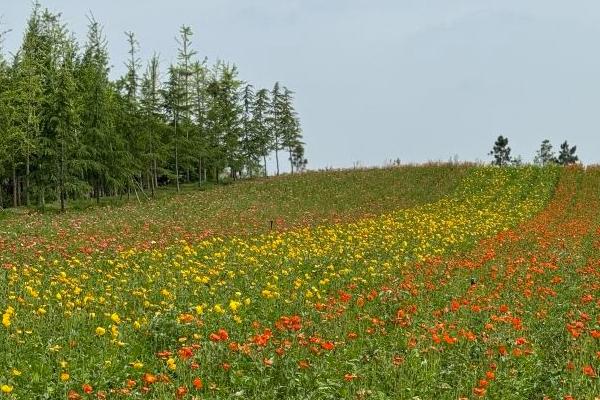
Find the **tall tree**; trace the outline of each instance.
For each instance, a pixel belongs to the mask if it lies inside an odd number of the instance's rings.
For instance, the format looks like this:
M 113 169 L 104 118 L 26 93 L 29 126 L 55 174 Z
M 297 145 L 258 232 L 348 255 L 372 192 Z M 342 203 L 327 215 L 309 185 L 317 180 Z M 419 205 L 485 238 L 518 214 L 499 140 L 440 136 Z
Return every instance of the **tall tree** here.
M 534 163 L 538 165 L 542 165 L 542 166 L 555 163 L 558 161 L 553 150 L 553 148 L 549 140 L 546 139 L 542 141 L 540 148 L 536 153 L 536 155 L 534 159 Z
M 283 113 L 283 98 L 279 82 L 276 82 L 271 93 L 270 125 L 271 129 L 271 136 L 273 139 L 272 146 L 272 150 L 275 151 L 276 165 L 276 174 L 278 177 L 280 173 L 279 158 L 279 151 L 282 150 L 281 143 L 281 136 L 284 124 L 285 124 L 285 117 Z
M 570 147 L 566 141 L 561 144 L 559 153 L 558 158 L 558 163 L 561 165 L 571 165 L 577 163 L 579 160 L 576 154 L 577 146 Z
M 32 164 L 39 149 L 44 99 L 44 82 L 48 72 L 47 68 L 53 39 L 49 24 L 50 14 L 42 11 L 40 4 L 35 2 L 32 14 L 28 21 L 22 45 L 16 57 L 13 70 L 14 74 L 14 91 L 11 96 L 16 113 L 14 137 L 13 173 L 16 170 L 20 157 L 25 167 L 24 176 L 24 201 L 27 206 L 30 201 Z M 19 186 L 14 174 L 13 191 Z M 15 194 L 16 203 L 20 201 Z
M 302 133 L 299 119 L 293 105 L 293 92 L 287 88 L 285 86 L 281 98 L 280 118 L 281 122 L 280 130 L 281 134 L 281 144 L 283 148 L 287 149 L 289 157 L 291 173 L 294 174 L 295 160 L 300 152 L 303 156 L 303 152 L 298 149 L 304 145 L 302 141 Z M 296 156 L 293 155 L 297 152 Z
M 179 104 L 180 112 L 180 121 L 179 125 L 184 141 L 184 145 L 181 150 L 180 160 L 185 167 L 185 175 L 188 182 L 190 181 L 191 166 L 195 161 L 193 149 L 191 149 L 193 143 L 190 139 L 192 104 L 192 80 L 194 72 L 193 67 L 194 63 L 192 58 L 196 55 L 196 51 L 192 49 L 192 42 L 193 32 L 190 26 L 182 25 L 179 32 L 179 38 L 176 40 L 179 46 L 178 53 L 178 62 L 177 66 L 181 95 L 181 100 Z
M 69 196 L 76 197 L 86 192 L 89 187 L 82 178 L 83 170 L 80 137 L 80 108 L 81 103 L 75 75 L 77 49 L 74 40 L 65 27 L 60 21 L 58 16 L 45 11 L 43 17 L 46 31 L 50 38 L 51 47 L 48 74 L 48 86 L 47 123 L 44 134 L 46 158 L 45 168 L 51 180 L 55 180 L 61 211 L 65 211 L 65 202 Z
M 254 104 L 252 110 L 252 114 L 251 127 L 250 131 L 252 136 L 251 139 L 253 145 L 257 151 L 256 155 L 263 158 L 264 175 L 267 176 L 267 163 L 266 159 L 273 147 L 273 143 L 272 130 L 270 124 L 270 104 L 269 91 L 266 89 L 260 89 L 256 94 Z
M 81 133 L 87 161 L 85 167 L 85 171 L 97 202 L 99 202 L 103 191 L 123 189 L 124 181 L 127 181 L 124 164 L 126 159 L 122 137 L 116 132 L 114 119 L 116 112 L 114 101 L 114 91 L 109 78 L 109 60 L 106 41 L 102 33 L 102 27 L 90 16 L 88 28 L 88 35 L 78 73 L 79 91 L 82 98 L 81 116 L 82 120 Z
M 163 120 L 161 109 L 160 95 L 161 87 L 159 68 L 159 57 L 155 54 L 150 60 L 143 78 L 141 88 L 141 103 L 144 125 L 144 140 L 146 147 L 146 164 L 149 171 L 150 181 L 149 185 L 153 197 L 158 186 L 158 165 L 159 161 L 163 156 L 161 137 L 160 133 Z
M 175 168 L 174 175 L 178 194 L 180 191 L 180 168 L 179 161 L 180 135 L 178 129 L 179 121 L 181 113 L 181 105 L 183 101 L 183 94 L 181 88 L 182 87 L 180 79 L 179 70 L 175 66 L 171 65 L 169 69 L 169 79 L 162 91 L 163 102 L 163 106 L 168 119 L 172 133 L 172 137 L 170 141 L 174 152 L 174 164 Z
M 495 142 L 492 151 L 488 154 L 494 157 L 493 164 L 499 166 L 504 166 L 509 164 L 511 160 L 510 154 L 512 149 L 508 146 L 509 140 L 501 135 L 500 135 Z
M 207 81 L 207 76 L 206 59 L 202 62 L 196 61 L 193 65 L 192 69 L 193 73 L 192 82 L 193 97 L 192 104 L 192 118 L 194 121 L 194 136 L 192 140 L 193 144 L 192 146 L 198 166 L 198 184 L 200 185 L 206 178 L 206 158 L 208 154 L 207 143 L 207 122 L 208 104 Z

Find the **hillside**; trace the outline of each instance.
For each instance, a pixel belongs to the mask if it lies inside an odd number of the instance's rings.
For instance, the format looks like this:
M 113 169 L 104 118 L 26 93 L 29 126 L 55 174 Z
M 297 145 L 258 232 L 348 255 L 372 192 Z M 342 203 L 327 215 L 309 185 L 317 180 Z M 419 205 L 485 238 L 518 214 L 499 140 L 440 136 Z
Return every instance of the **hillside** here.
M 599 321 L 598 302 L 600 212 L 597 195 L 600 184 L 599 169 L 509 168 L 429 166 L 382 170 L 330 172 L 243 183 L 142 204 L 61 214 L 27 215 L 32 237 L 48 237 L 41 247 L 33 241 L 4 250 L 1 340 L 7 345 L 0 355 L 0 384 L 13 398 L 82 398 L 93 395 L 103 398 L 291 398 L 430 398 L 451 399 L 487 396 L 496 399 L 588 397 L 597 393 Z M 139 232 L 122 228 L 128 218 L 138 223 L 146 218 L 165 225 L 152 248 L 144 248 L 154 231 Z M 279 222 L 274 231 L 235 215 L 259 201 L 265 206 L 253 211 L 257 222 L 271 218 Z M 115 245 L 97 249 L 88 237 L 111 228 Z M 194 222 L 201 233 L 214 226 L 214 232 L 182 239 L 181 232 L 193 232 Z M 236 222 L 247 227 L 237 235 L 227 226 Z M 4 229 L 18 225 L 14 215 Z M 181 229 L 186 217 L 195 221 Z M 193 210 L 202 209 L 205 220 Z

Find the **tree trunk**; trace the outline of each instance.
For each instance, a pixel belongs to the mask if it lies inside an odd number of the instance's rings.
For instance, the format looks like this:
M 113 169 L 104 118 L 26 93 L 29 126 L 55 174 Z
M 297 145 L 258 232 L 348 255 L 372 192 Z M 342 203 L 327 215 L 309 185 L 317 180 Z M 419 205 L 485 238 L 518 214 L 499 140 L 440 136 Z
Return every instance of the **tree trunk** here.
M 18 207 L 17 185 L 17 178 L 16 171 L 16 167 L 13 163 L 12 175 L 13 185 L 13 207 Z
M 278 143 L 278 139 L 276 139 L 275 147 L 276 165 L 276 175 L 279 176 L 280 172 L 279 166 L 278 151 L 279 144 Z
M 293 164 L 292 151 L 290 147 L 289 149 L 289 156 L 290 160 L 291 174 L 295 173 L 294 172 L 294 168 Z
M 26 171 L 24 188 L 25 198 L 25 205 L 29 207 L 29 192 L 30 164 L 30 156 L 31 155 L 27 154 L 26 161 Z
M 264 176 L 268 178 L 267 167 L 266 155 L 263 155 L 264 171 Z
M 154 186 L 157 190 L 158 188 L 158 177 L 157 162 L 155 157 L 153 161 L 153 167 L 154 165 L 153 172 Z
M 64 152 L 64 143 L 61 143 L 61 148 L 60 171 L 59 183 L 60 189 L 60 200 L 61 212 L 65 212 L 65 193 L 64 170 L 65 159 Z
M 177 193 L 180 193 L 179 172 L 178 155 L 178 150 L 177 129 L 177 119 L 175 119 L 175 161 L 176 177 L 176 181 Z
M 202 162 L 200 157 L 198 164 L 198 175 L 199 173 L 198 181 L 198 185 L 201 186 L 202 182 Z

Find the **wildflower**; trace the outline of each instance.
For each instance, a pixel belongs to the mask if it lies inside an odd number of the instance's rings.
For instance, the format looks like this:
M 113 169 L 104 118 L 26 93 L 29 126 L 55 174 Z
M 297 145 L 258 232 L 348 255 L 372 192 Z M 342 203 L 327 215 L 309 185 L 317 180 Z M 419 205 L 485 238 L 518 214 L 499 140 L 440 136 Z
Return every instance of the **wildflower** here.
M 203 387 L 203 383 L 201 379 L 197 377 L 193 380 L 193 382 L 192 383 L 195 389 L 198 390 L 202 389 Z
M 148 385 L 150 385 L 156 382 L 157 382 L 157 377 L 154 375 L 149 373 L 145 373 L 142 378 L 143 382 Z
M 92 386 L 88 384 L 84 384 L 83 386 L 82 384 L 82 389 L 84 393 L 89 394 L 93 392 L 93 390 Z
M 13 386 L 12 386 L 5 384 L 1 386 L 0 389 L 1 392 L 7 394 L 11 393 L 13 390 Z
M 121 319 L 119 315 L 117 313 L 113 313 L 110 317 L 110 318 L 115 324 L 119 324 L 121 323 Z
M 63 371 L 60 375 L 60 380 L 64 382 L 68 381 L 70 379 L 70 375 L 68 373 L 64 372 Z
M 144 366 L 144 364 L 143 363 L 139 361 L 136 361 L 132 363 L 132 365 L 134 369 L 138 369 L 138 370 L 143 368 Z
M 106 329 L 102 327 L 97 327 L 95 330 L 95 334 L 98 336 L 102 336 L 106 333 Z
M 333 342 L 329 341 L 327 342 L 323 342 L 321 345 L 321 347 L 325 350 L 326 350 L 330 351 L 334 349 L 335 345 Z
M 592 378 L 596 377 L 596 373 L 594 369 L 591 365 L 585 365 L 582 369 L 584 375 L 585 375 Z
M 188 389 L 186 387 L 180 386 L 182 387 L 178 387 L 176 391 L 176 396 L 177 398 L 181 398 L 187 394 L 188 393 Z

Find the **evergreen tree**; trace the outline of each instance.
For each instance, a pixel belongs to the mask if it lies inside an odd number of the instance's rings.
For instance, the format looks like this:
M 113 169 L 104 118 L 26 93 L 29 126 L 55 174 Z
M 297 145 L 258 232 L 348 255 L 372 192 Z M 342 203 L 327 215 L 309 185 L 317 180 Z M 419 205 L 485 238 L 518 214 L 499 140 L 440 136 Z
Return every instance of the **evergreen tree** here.
M 178 62 L 177 66 L 178 80 L 180 85 L 181 99 L 179 103 L 180 115 L 179 127 L 183 144 L 180 148 L 179 161 L 184 166 L 185 170 L 186 181 L 190 181 L 191 167 L 195 163 L 193 143 L 190 139 L 190 133 L 192 125 L 191 115 L 192 111 L 192 94 L 193 62 L 193 57 L 197 54 L 192 48 L 192 42 L 193 32 L 190 26 L 183 25 L 180 29 L 180 35 L 177 41 L 179 46 L 178 55 Z
M 10 99 L 13 103 L 13 110 L 17 113 L 14 117 L 13 144 L 13 191 L 14 205 L 20 204 L 21 200 L 16 191 L 18 187 L 16 176 L 16 169 L 19 164 L 23 164 L 25 168 L 23 181 L 24 203 L 29 206 L 31 190 L 31 179 L 32 165 L 35 161 L 36 153 L 43 150 L 39 149 L 44 99 L 44 83 L 47 72 L 46 68 L 53 38 L 48 24 L 52 16 L 48 13 L 43 13 L 39 4 L 34 2 L 34 9 L 28 22 L 22 45 L 15 59 L 13 81 L 13 91 Z
M 171 65 L 169 69 L 169 79 L 162 91 L 163 105 L 165 112 L 169 121 L 170 129 L 172 133 L 171 137 L 169 141 L 173 150 L 174 158 L 174 165 L 175 169 L 174 173 L 174 177 L 176 184 L 177 192 L 180 193 L 180 169 L 179 158 L 180 142 L 179 121 L 181 113 L 181 106 L 184 96 L 181 89 L 182 87 L 179 74 L 179 70 L 175 66 Z
M 88 28 L 88 35 L 78 73 L 79 89 L 82 98 L 81 117 L 82 121 L 81 132 L 87 161 L 85 167 L 88 183 L 92 186 L 95 197 L 98 203 L 103 192 L 121 190 L 127 177 L 123 176 L 125 155 L 121 136 L 115 130 L 114 116 L 117 111 L 114 106 L 113 91 L 109 78 L 109 60 L 105 40 L 102 34 L 102 27 L 91 17 Z
M 283 128 L 285 124 L 285 117 L 283 114 L 283 100 L 279 82 L 276 82 L 271 93 L 271 98 L 270 121 L 271 137 L 273 138 L 272 145 L 272 150 L 275 151 L 276 165 L 276 174 L 278 177 L 280 173 L 279 160 L 279 151 L 282 150 L 281 136 Z
M 250 84 L 246 84 L 243 90 L 242 101 L 243 106 L 242 117 L 242 131 L 243 133 L 241 147 L 242 145 L 242 152 L 245 163 L 246 172 L 251 176 L 256 167 L 259 162 L 259 152 L 253 139 L 255 135 L 253 133 L 254 123 L 252 114 L 255 101 L 254 87 Z
M 78 197 L 87 191 L 89 187 L 86 182 L 82 179 L 83 167 L 80 137 L 80 104 L 79 93 L 75 77 L 76 59 L 76 44 L 64 26 L 60 22 L 58 16 L 45 11 L 42 18 L 45 25 L 46 33 L 50 36 L 51 52 L 47 77 L 49 89 L 48 93 L 47 116 L 44 139 L 45 151 L 45 164 L 43 169 L 48 172 L 50 182 L 54 181 L 60 203 L 61 212 L 65 210 L 65 203 L 68 197 Z
M 194 121 L 193 128 L 194 134 L 192 139 L 193 143 L 192 147 L 194 151 L 198 169 L 198 184 L 200 185 L 206 178 L 206 165 L 208 152 L 207 135 L 207 121 L 208 105 L 207 82 L 207 72 L 205 62 L 200 62 L 196 61 L 192 68 L 193 72 L 192 83 L 193 91 L 192 118 Z
M 541 166 L 557 163 L 558 161 L 553 150 L 553 148 L 549 140 L 547 139 L 542 142 L 539 150 L 538 150 L 534 159 L 534 163 L 538 165 L 543 165 Z
M 577 163 L 579 160 L 577 155 L 575 155 L 577 148 L 577 146 L 569 147 L 567 140 L 561 144 L 559 153 L 558 158 L 558 163 L 561 165 L 571 165 Z
M 159 160 L 163 160 L 165 155 L 161 139 L 161 128 L 164 123 L 164 119 L 161 112 L 161 102 L 160 98 L 161 86 L 159 68 L 159 57 L 155 54 L 150 60 L 143 78 L 141 88 L 141 107 L 144 124 L 143 137 L 146 150 L 145 155 L 145 163 L 150 181 L 148 184 L 153 197 L 158 186 Z
M 213 153 L 212 161 L 216 180 L 223 169 L 228 168 L 231 177 L 236 179 L 243 166 L 243 162 L 241 142 L 242 126 L 241 117 L 243 108 L 240 102 L 240 88 L 243 84 L 237 77 L 237 68 L 220 61 L 216 66 L 208 88 L 210 102 L 207 117 L 209 128 L 209 134 Z
M 501 135 L 497 139 L 492 150 L 489 154 L 494 157 L 493 164 L 499 166 L 505 166 L 509 164 L 511 160 L 510 153 L 511 149 L 508 145 L 508 139 Z
M 270 125 L 270 106 L 269 91 L 266 89 L 261 89 L 256 93 L 255 100 L 252 109 L 251 130 L 250 128 L 251 138 L 250 140 L 253 144 L 253 148 L 256 149 L 256 157 L 262 157 L 263 161 L 264 175 L 267 176 L 267 165 L 266 158 L 274 146 L 273 143 L 272 131 Z
M 303 151 L 299 152 L 299 148 L 303 146 L 301 129 L 298 117 L 293 105 L 293 92 L 284 86 L 282 97 L 281 95 L 281 108 L 279 112 L 281 123 L 280 129 L 281 135 L 281 146 L 288 150 L 291 172 L 293 175 L 295 164 L 295 159 L 294 152 L 303 154 Z

